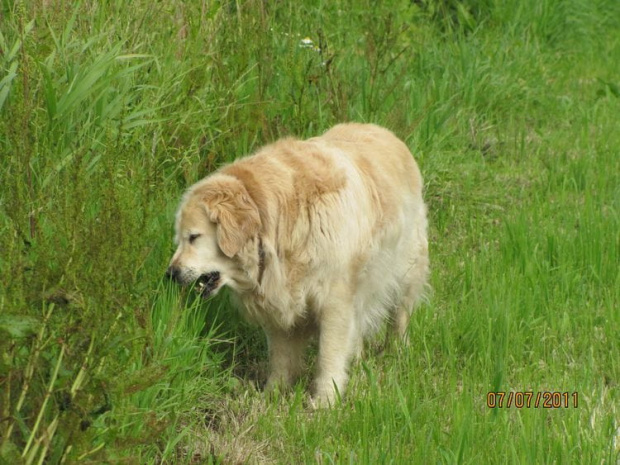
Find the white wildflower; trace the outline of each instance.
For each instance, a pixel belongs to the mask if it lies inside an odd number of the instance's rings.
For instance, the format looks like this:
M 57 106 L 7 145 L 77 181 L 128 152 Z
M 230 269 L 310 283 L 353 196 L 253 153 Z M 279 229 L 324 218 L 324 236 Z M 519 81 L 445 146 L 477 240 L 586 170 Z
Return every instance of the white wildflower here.
M 311 49 L 315 51 L 320 52 L 320 48 L 316 45 L 312 39 L 308 37 L 301 39 L 299 45 L 300 48 L 304 48 Z

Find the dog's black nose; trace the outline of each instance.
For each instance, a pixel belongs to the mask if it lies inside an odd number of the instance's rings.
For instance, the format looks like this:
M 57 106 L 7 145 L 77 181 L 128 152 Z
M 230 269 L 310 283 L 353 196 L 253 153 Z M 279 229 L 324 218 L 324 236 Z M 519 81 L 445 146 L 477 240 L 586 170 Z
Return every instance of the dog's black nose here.
M 178 269 L 172 266 L 171 266 L 169 267 L 168 267 L 165 273 L 165 275 L 167 279 L 176 281 L 178 276 Z

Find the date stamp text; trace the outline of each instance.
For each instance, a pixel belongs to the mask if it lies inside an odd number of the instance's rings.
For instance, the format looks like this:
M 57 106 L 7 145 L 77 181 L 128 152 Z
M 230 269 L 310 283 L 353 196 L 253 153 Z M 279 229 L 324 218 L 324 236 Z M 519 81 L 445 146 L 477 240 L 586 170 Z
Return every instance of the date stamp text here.
M 515 408 L 519 409 L 526 408 L 578 408 L 578 392 L 565 392 L 541 391 L 537 392 L 531 391 L 510 391 L 508 392 L 489 392 L 486 398 L 487 408 Z

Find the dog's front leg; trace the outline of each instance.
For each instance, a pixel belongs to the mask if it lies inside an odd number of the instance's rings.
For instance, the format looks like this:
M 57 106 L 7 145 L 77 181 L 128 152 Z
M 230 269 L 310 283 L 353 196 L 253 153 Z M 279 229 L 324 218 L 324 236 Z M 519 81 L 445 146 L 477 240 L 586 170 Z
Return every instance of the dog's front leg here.
M 287 331 L 277 328 L 265 328 L 269 347 L 269 374 L 266 385 L 266 390 L 272 390 L 277 387 L 286 388 L 292 385 L 303 370 L 305 350 L 309 339 L 309 334 L 307 330 L 301 329 Z
M 329 406 L 335 403 L 338 394 L 344 394 L 348 378 L 348 367 L 351 359 L 360 344 L 360 335 L 357 327 L 352 304 L 345 289 L 338 289 L 330 297 L 321 311 L 320 324 L 318 363 L 318 372 L 315 381 L 315 388 L 313 400 L 314 406 L 319 407 Z

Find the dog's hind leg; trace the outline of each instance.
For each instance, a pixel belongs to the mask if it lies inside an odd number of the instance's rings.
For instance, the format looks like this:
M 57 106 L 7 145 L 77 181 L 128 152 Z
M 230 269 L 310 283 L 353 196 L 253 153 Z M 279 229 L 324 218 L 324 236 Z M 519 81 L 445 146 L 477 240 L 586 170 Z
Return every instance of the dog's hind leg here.
M 391 333 L 397 337 L 404 345 L 408 345 L 408 332 L 407 330 L 413 308 L 415 304 L 415 300 L 410 297 L 404 297 L 400 304 L 395 307 L 392 313 L 390 321 Z M 386 336 L 386 345 L 390 343 L 391 336 L 390 331 Z
M 412 265 L 405 277 L 406 281 L 402 284 L 400 300 L 393 309 L 391 316 L 391 328 L 393 333 L 406 345 L 408 342 L 408 327 L 411 315 L 414 309 L 424 298 L 424 292 L 427 285 L 428 265 L 428 259 L 425 249 L 422 254 L 418 254 L 418 258 L 412 261 Z

